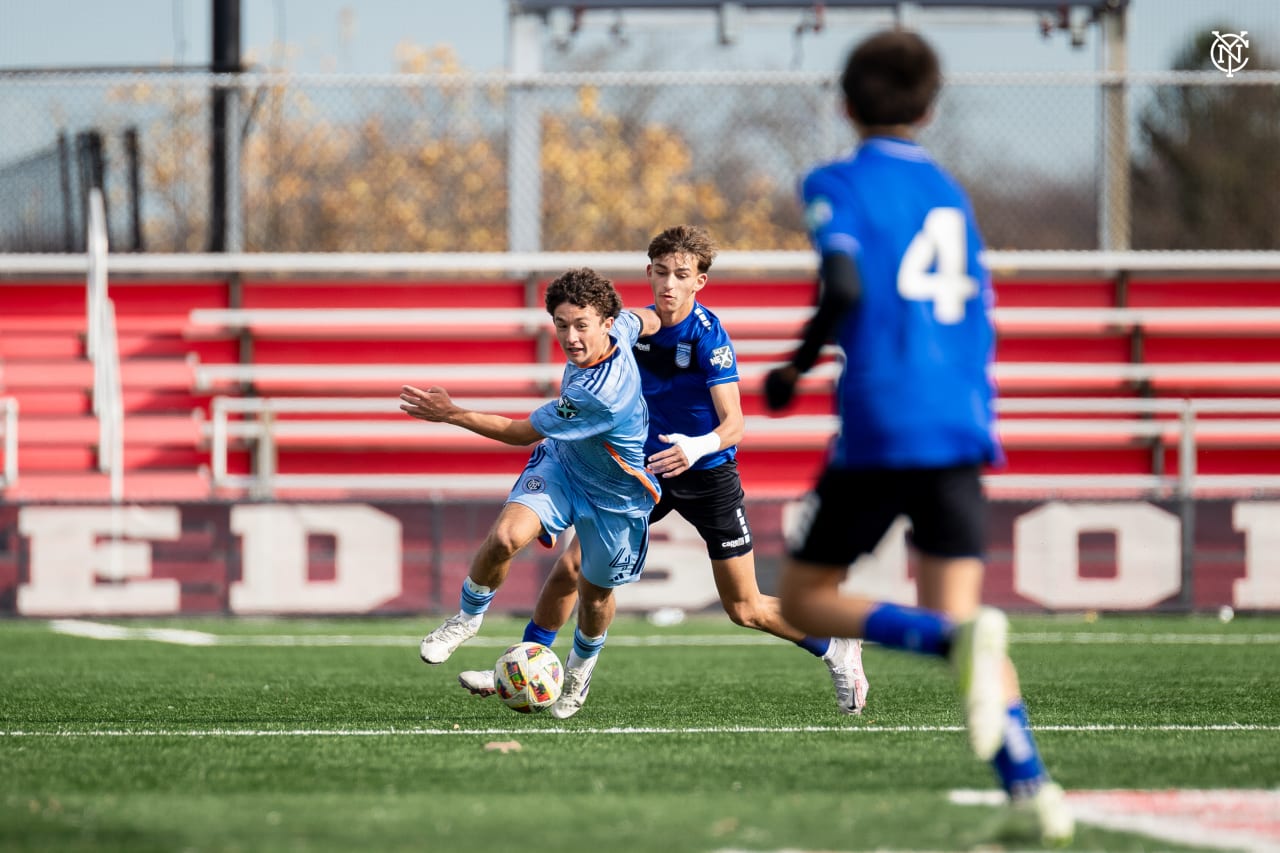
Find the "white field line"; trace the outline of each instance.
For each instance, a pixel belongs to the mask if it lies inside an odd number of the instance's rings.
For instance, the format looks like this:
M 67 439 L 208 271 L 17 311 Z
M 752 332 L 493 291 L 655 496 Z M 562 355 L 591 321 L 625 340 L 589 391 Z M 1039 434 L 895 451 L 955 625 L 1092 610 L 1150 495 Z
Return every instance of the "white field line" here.
M 420 728 L 338 729 L 156 729 L 0 730 L 0 737 L 133 738 L 166 737 L 394 737 L 474 736 L 607 735 L 626 736 L 698 734 L 704 735 L 837 733 L 850 736 L 873 735 L 960 733 L 966 730 L 964 726 L 743 726 L 703 727 L 517 728 Z M 1244 724 L 1225 724 L 1171 725 L 1082 725 L 1036 726 L 1036 732 L 1108 733 L 1113 732 L 1177 732 L 1198 733 L 1221 732 L 1280 732 L 1280 725 Z
M 73 619 L 60 619 L 49 622 L 51 630 L 62 634 L 104 640 L 145 640 L 191 646 L 269 646 L 328 647 L 341 646 L 400 647 L 417 643 L 417 635 L 252 635 L 220 634 L 182 629 L 144 628 Z M 1280 634 L 1224 634 L 1036 632 L 1011 634 L 1011 643 L 1062 645 L 1093 644 L 1267 645 L 1280 643 Z M 764 633 L 745 631 L 737 634 L 701 635 L 616 636 L 608 639 L 612 647 L 743 646 L 785 642 Z M 472 647 L 506 648 L 513 640 L 509 637 L 477 637 L 467 642 Z
M 1280 849 L 1280 790 L 1236 789 L 1200 790 L 1178 789 L 1142 792 L 1131 790 L 1090 790 L 1068 791 L 1067 798 L 1078 821 L 1114 831 L 1133 833 L 1180 844 L 1251 853 L 1277 853 Z M 1006 795 L 999 790 L 956 790 L 949 793 L 950 802 L 962 805 L 1000 806 L 1007 802 Z

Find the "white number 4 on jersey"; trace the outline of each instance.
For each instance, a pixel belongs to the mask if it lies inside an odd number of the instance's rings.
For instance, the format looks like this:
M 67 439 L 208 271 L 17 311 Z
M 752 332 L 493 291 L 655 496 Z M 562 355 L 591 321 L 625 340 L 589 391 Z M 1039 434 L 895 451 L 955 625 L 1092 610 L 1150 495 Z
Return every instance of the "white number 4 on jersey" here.
M 978 293 L 978 282 L 967 274 L 967 244 L 965 218 L 961 210 L 954 208 L 934 208 L 927 214 L 922 230 L 914 236 L 901 260 L 897 281 L 898 290 L 904 299 L 933 302 L 935 319 L 941 324 L 956 324 L 964 319 L 966 302 Z

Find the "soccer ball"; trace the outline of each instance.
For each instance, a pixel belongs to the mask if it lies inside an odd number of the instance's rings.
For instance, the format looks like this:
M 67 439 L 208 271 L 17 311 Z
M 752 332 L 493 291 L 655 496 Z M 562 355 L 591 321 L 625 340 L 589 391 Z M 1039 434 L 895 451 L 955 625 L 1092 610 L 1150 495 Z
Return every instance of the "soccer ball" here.
M 495 663 L 495 686 L 502 701 L 516 712 L 529 713 L 543 710 L 554 704 L 561 694 L 563 678 L 563 668 L 556 654 L 548 647 L 537 643 L 521 642 L 507 648 Z

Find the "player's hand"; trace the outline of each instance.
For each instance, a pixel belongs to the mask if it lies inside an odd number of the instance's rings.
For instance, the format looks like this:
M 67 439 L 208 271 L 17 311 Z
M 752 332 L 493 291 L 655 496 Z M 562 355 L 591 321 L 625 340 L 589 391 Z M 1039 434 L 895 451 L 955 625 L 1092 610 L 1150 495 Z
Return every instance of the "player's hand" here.
M 780 411 L 790 404 L 795 394 L 799 373 L 793 365 L 788 364 L 770 370 L 766 375 L 764 382 L 764 394 L 767 407 L 772 411 Z
M 646 466 L 650 472 L 658 476 L 666 478 L 673 477 L 689 469 L 691 463 L 680 446 L 674 442 L 685 436 L 678 435 L 659 435 L 660 440 L 674 445 L 650 456 Z
M 400 397 L 400 409 L 415 418 L 432 422 L 445 422 L 455 407 L 447 391 L 440 386 L 432 386 L 425 390 L 406 385 L 401 388 Z

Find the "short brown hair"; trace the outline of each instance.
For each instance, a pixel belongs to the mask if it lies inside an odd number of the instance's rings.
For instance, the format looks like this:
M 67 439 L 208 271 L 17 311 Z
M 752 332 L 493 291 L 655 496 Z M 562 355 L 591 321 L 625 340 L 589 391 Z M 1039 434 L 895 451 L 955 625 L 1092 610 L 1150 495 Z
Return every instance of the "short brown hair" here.
M 852 50 L 841 78 L 841 85 L 851 116 L 864 126 L 889 126 L 915 123 L 925 115 L 941 87 L 941 71 L 938 55 L 919 34 L 895 30 L 878 33 L 865 39 Z
M 650 261 L 663 256 L 675 253 L 691 255 L 697 259 L 699 273 L 706 273 L 710 268 L 717 253 L 717 246 L 707 231 L 703 227 L 692 225 L 678 225 L 665 230 L 653 238 L 648 248 L 648 256 Z
M 616 318 L 622 312 L 622 301 L 611 280 L 605 278 L 592 269 L 586 267 L 567 271 L 550 283 L 545 294 L 545 305 L 548 313 L 553 315 L 557 307 L 566 302 L 582 308 L 595 308 L 602 318 Z

